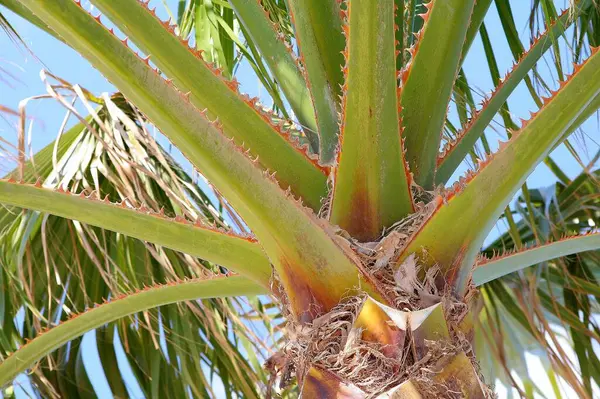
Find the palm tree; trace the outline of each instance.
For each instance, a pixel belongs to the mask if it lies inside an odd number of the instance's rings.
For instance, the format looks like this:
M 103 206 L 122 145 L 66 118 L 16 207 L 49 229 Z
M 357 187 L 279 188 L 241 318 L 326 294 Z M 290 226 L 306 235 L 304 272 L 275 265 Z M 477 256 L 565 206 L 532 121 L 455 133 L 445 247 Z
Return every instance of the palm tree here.
M 126 123 L 140 110 L 206 178 L 241 220 L 238 233 L 213 226 L 220 216 L 198 202 L 192 207 L 185 204 L 203 195 L 188 192 L 172 164 L 154 173 L 162 153 L 147 139 L 143 148 L 153 148 L 154 162 L 142 171 L 169 196 L 157 201 L 148 191 L 125 190 L 121 181 L 102 187 L 92 178 L 57 184 L 56 177 L 28 184 L 23 162 L 16 174 L 0 182 L 0 202 L 77 221 L 105 230 L 79 229 L 80 244 L 70 246 L 69 251 L 86 251 L 90 243 L 117 242 L 122 235 L 143 240 L 149 252 L 166 251 L 183 264 L 181 272 L 133 285 L 136 273 L 119 282 L 125 265 L 97 267 L 107 285 L 89 300 L 77 298 L 76 312 L 23 345 L 13 345 L 0 367 L 0 384 L 7 384 L 37 361 L 82 333 L 127 316 L 173 302 L 270 294 L 286 319 L 281 349 L 267 361 L 267 369 L 281 390 L 296 384 L 302 397 L 488 397 L 492 394 L 477 367 L 476 332 L 498 336 L 502 317 L 498 299 L 539 343 L 544 339 L 537 321 L 548 319 L 543 312 L 516 314 L 506 298 L 524 300 L 507 275 L 531 266 L 577 252 L 600 249 L 600 236 L 565 224 L 567 238 L 537 232 L 535 203 L 524 181 L 541 161 L 554 165 L 548 154 L 600 107 L 600 52 L 584 43 L 596 44 L 598 13 L 591 0 L 579 0 L 561 15 L 547 2 L 540 2 L 547 28 L 524 53 L 506 1 L 495 1 L 517 63 L 507 76 L 500 80 L 483 20 L 491 0 L 405 1 L 323 0 L 183 2 L 177 27 L 158 19 L 143 0 L 91 1 L 127 37 L 122 39 L 72 0 L 0 0 L 3 4 L 50 31 L 86 58 L 137 107 L 114 107 L 115 100 L 105 97 L 101 103 L 128 131 L 142 129 L 143 122 Z M 590 325 L 589 295 L 595 286 L 583 262 L 567 263 L 563 260 L 544 265 L 544 282 L 564 287 L 564 302 L 556 302 L 542 289 L 537 297 L 551 313 L 566 316 L 583 307 L 586 321 L 571 331 L 583 379 L 572 384 L 579 396 L 590 396 L 597 369 L 583 360 L 595 358 L 590 340 L 577 334 Z M 477 32 L 481 33 L 496 89 L 468 119 L 466 110 L 475 108 L 461 65 Z M 233 45 L 237 26 L 248 40 L 237 48 L 249 61 L 275 101 L 275 111 L 238 92 Z M 540 108 L 518 127 L 511 119 L 505 101 L 521 82 L 526 82 Z M 534 86 L 553 87 L 536 75 L 535 64 L 550 49 L 554 49 L 560 80 L 549 98 L 538 98 Z M 481 249 L 485 238 L 501 216 L 509 222 L 510 232 L 487 250 L 514 247 L 517 251 L 487 259 Z M 220 373 L 234 392 L 257 397 L 256 366 L 237 374 Z M 577 62 L 571 74 L 565 76 L 556 39 L 577 22 L 573 55 Z M 48 315 L 58 294 L 38 292 L 50 284 L 26 286 L 20 297 Z M 499 112 L 508 129 L 508 139 L 492 154 L 483 133 Z M 508 204 L 521 187 L 528 217 L 516 223 Z M 466 156 L 476 161 L 478 166 L 450 186 L 448 182 Z M 447 118 L 451 96 L 455 98 L 462 126 L 457 130 Z M 75 284 L 83 284 L 76 296 L 88 295 L 87 276 L 71 272 Z M 180 253 L 206 260 L 204 273 L 192 272 L 191 260 Z M 228 307 L 230 319 L 247 309 L 227 302 L 209 302 Z M 127 262 L 124 246 L 116 246 L 108 259 Z M 157 385 L 162 367 L 155 362 L 145 368 Z M 188 324 L 185 312 L 204 305 L 194 302 L 172 318 Z M 93 135 L 108 156 L 119 147 Z M 587 211 L 568 196 L 559 206 Z M 162 214 L 156 206 L 186 197 Z M 551 356 L 555 368 L 564 379 L 572 376 Z M 586 197 L 572 181 L 564 188 Z M 192 357 L 187 363 L 198 372 L 200 359 Z M 17 224 L 26 225 L 32 213 L 23 213 Z M 187 39 L 195 23 L 194 49 Z M 131 40 L 146 57 L 128 48 Z M 44 254 L 44 233 L 36 249 Z M 220 340 L 233 354 L 239 348 Z M 147 267 L 135 259 L 129 268 Z M 152 344 L 140 339 L 140 352 Z M 100 241 L 98 233 L 115 231 Z M 518 294 L 501 296 L 509 287 Z M 477 287 L 487 283 L 480 297 Z M 95 308 L 89 304 L 109 299 Z M 253 235 L 240 235 L 248 227 Z

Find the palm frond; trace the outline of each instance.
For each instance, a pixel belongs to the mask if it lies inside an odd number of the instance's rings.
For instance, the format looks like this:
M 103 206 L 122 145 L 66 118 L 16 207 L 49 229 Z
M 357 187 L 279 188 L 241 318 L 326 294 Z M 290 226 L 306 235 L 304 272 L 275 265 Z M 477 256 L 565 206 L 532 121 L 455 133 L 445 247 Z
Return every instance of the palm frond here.
M 0 238 L 3 296 L 1 300 L 2 318 L 1 350 L 4 358 L 42 331 L 106 298 L 179 279 L 196 278 L 226 271 L 216 265 L 155 245 L 58 217 L 12 208 L 1 208 L 2 231 Z M 93 97 L 60 81 L 52 87 L 58 100 L 70 106 L 72 96 L 92 110 L 88 116 L 70 113 L 77 123 L 70 130 L 62 131 L 56 141 L 44 149 L 25 165 L 23 179 L 30 182 L 40 180 L 45 187 L 88 193 L 93 191 L 114 201 L 126 201 L 174 216 L 195 218 L 226 229 L 232 228 L 226 220 L 227 213 L 209 188 L 199 186 L 153 138 L 146 119 L 119 94 Z M 127 385 L 132 383 L 123 373 L 123 362 L 128 363 L 142 392 L 149 396 L 158 395 L 164 388 L 184 392 L 189 389 L 198 394 L 219 397 L 211 388 L 211 379 L 220 378 L 228 392 L 237 392 L 246 397 L 258 396 L 256 388 L 267 381 L 259 366 L 271 349 L 255 338 L 263 335 L 254 324 L 236 315 L 241 309 L 269 318 L 260 309 L 261 301 L 250 304 L 242 300 L 213 300 L 165 306 L 99 328 L 95 334 L 95 343 L 113 395 L 127 397 Z M 81 383 L 87 372 L 81 363 L 84 347 L 80 338 L 70 343 L 70 350 L 60 349 L 41 362 L 29 378 L 45 397 L 61 397 L 86 394 Z M 258 361 L 252 364 L 246 359 L 249 349 L 255 353 Z M 118 344 L 125 348 L 125 357 L 117 355 Z M 239 345 L 240 339 L 250 344 L 244 350 Z M 160 384 L 155 373 L 160 369 Z M 11 175 L 20 178 L 16 169 Z
M 583 252 L 545 262 L 484 285 L 483 289 L 479 336 L 480 348 L 494 348 L 485 352 L 481 349 L 482 371 L 489 374 L 490 379 L 498 378 L 509 385 L 515 385 L 525 393 L 535 388 L 533 374 L 535 370 L 527 368 L 524 351 L 540 357 L 549 377 L 555 376 L 555 383 L 563 381 L 580 395 L 593 395 L 593 384 L 598 384 L 599 353 L 593 346 L 600 338 L 597 322 L 599 292 L 597 288 L 597 279 L 600 275 L 600 251 Z M 531 190 L 528 200 L 522 195 L 515 204 L 512 214 L 516 221 L 514 226 L 484 249 L 485 254 L 515 250 L 549 240 L 559 239 L 566 235 L 593 232 L 600 221 L 600 198 L 598 194 L 600 186 L 600 171 L 584 172 L 568 183 L 560 182 L 547 189 Z M 515 371 L 521 377 L 522 385 L 511 379 L 510 371 Z M 574 349 L 575 363 L 571 362 L 569 345 Z M 515 340 L 509 337 L 516 334 Z

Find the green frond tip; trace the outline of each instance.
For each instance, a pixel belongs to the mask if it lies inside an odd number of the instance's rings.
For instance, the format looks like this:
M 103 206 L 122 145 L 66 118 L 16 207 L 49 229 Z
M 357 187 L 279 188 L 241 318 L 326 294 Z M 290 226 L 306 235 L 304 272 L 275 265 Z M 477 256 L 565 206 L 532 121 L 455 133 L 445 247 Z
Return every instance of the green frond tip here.
M 7 358 L 0 363 L 0 386 L 4 386 L 14 379 L 17 375 L 24 372 L 37 361 L 71 340 L 91 330 L 129 315 L 160 306 L 183 301 L 211 298 L 219 298 L 235 296 L 252 296 L 269 293 L 265 288 L 243 277 L 237 276 L 199 280 L 177 281 L 169 284 L 149 287 L 139 292 L 125 295 L 90 309 L 82 314 L 73 316 L 68 320 L 40 334 L 33 341 L 28 342 Z

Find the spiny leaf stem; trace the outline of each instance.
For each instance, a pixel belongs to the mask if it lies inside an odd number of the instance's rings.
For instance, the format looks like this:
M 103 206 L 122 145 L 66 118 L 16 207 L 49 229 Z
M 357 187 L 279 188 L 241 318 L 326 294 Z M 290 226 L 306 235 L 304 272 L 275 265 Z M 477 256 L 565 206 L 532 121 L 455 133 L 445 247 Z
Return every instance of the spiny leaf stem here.
M 210 279 L 200 279 L 175 281 L 162 285 L 149 286 L 137 292 L 122 295 L 88 310 L 81 314 L 73 315 L 67 320 L 47 330 L 40 332 L 37 337 L 27 343 L 0 363 L 0 386 L 4 386 L 44 356 L 82 334 L 105 324 L 133 314 L 160 306 L 178 302 L 208 298 L 218 298 L 234 296 L 250 296 L 266 294 L 267 289 L 241 276 L 217 277 Z

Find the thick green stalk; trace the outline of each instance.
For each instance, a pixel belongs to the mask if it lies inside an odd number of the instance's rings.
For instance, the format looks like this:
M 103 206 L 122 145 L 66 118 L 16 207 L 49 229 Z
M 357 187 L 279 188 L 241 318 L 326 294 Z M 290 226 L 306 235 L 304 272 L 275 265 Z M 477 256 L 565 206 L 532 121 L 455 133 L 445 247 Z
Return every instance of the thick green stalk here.
M 453 86 L 457 75 L 464 42 L 475 0 L 435 0 L 427 3 L 428 11 L 424 16 L 425 24 L 420 33 L 415 46 L 411 49 L 412 59 L 402 77 L 401 97 L 403 133 L 405 138 L 406 156 L 417 183 L 427 189 L 432 189 L 434 182 L 434 176 L 442 131 Z
M 399 109 L 396 85 L 396 50 L 394 32 L 394 0 L 379 1 L 375 8 L 369 0 L 349 0 L 347 4 L 348 22 L 347 28 L 346 70 L 347 75 L 344 87 L 342 135 L 330 218 L 332 222 L 346 230 L 353 236 L 363 241 L 372 241 L 378 238 L 384 229 L 414 211 L 410 189 L 411 178 L 404 160 L 400 134 Z
M 0 363 L 0 386 L 4 386 L 25 371 L 40 359 L 71 340 L 80 336 L 89 331 L 132 314 L 160 306 L 183 301 L 211 298 L 218 298 L 236 296 L 249 296 L 265 294 L 269 291 L 244 277 L 234 276 L 201 280 L 193 280 L 170 283 L 166 285 L 150 287 L 138 292 L 122 296 L 93 308 L 64 322 L 40 334 L 34 339 L 28 342 L 10 356 Z

